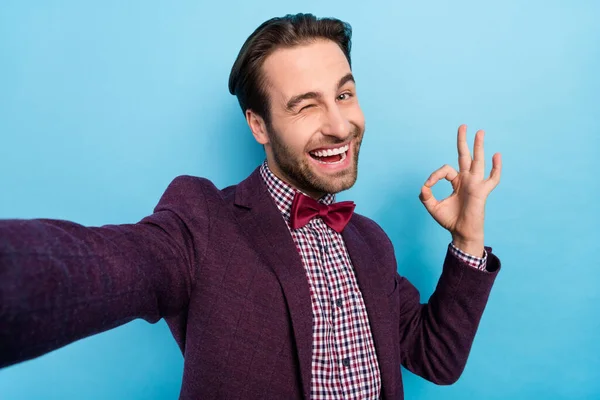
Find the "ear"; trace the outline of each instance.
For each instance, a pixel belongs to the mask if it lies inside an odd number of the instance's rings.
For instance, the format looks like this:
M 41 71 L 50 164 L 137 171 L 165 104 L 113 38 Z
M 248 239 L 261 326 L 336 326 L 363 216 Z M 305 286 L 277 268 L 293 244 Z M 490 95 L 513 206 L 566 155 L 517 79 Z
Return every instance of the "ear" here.
M 253 111 L 249 109 L 245 113 L 246 118 L 249 128 L 250 128 L 255 139 L 258 143 L 264 145 L 269 143 L 269 138 L 264 119 Z

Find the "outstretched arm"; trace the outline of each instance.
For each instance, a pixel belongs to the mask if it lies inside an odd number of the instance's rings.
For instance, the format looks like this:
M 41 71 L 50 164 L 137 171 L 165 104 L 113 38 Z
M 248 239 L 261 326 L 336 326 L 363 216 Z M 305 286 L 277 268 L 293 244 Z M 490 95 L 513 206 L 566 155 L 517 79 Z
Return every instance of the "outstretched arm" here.
M 193 280 L 193 269 L 196 263 L 191 236 L 177 206 L 181 183 L 177 178 L 167 189 L 154 213 L 136 224 L 85 227 L 72 222 L 46 219 L 0 221 L 0 367 L 33 358 L 77 340 L 118 326 L 140 317 L 154 323 L 162 317 L 176 314 L 187 304 Z

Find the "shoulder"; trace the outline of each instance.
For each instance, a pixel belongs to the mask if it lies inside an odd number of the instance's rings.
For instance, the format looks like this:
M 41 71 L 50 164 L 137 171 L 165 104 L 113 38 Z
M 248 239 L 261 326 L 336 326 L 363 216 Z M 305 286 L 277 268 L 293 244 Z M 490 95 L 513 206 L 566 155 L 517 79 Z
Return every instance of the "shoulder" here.
M 222 201 L 224 193 L 215 186 L 213 182 L 206 178 L 187 175 L 180 175 L 173 179 L 167 187 L 160 199 L 155 211 L 161 208 L 182 208 L 191 209 L 206 208 L 218 201 Z
M 219 192 L 219 189 L 217 189 L 213 182 L 206 178 L 188 175 L 180 175 L 173 179 L 166 189 L 165 193 L 175 193 L 185 191 L 200 191 L 204 192 L 209 191 Z

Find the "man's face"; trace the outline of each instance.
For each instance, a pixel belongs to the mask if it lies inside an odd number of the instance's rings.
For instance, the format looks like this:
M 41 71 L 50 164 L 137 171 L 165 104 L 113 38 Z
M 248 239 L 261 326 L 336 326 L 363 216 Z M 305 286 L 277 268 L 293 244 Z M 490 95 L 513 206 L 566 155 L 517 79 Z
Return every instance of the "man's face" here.
M 348 62 L 338 45 L 329 40 L 320 40 L 301 46 L 277 50 L 264 61 L 263 70 L 267 83 L 266 90 L 270 101 L 271 123 L 266 128 L 268 141 L 264 144 L 270 169 L 280 178 L 317 199 L 325 193 L 336 193 L 351 187 L 356 181 L 359 150 L 365 127 L 364 116 L 358 102 L 355 85 Z

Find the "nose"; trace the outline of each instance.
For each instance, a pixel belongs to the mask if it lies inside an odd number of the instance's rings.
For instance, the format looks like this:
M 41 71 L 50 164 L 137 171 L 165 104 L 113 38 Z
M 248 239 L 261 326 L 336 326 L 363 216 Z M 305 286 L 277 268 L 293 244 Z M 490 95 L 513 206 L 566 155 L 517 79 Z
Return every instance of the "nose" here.
M 349 134 L 351 129 L 349 121 L 345 117 L 337 104 L 328 108 L 327 112 L 323 114 L 322 132 L 324 135 L 338 137 L 336 138 L 345 139 Z

